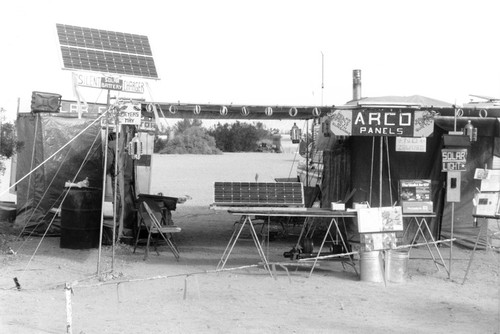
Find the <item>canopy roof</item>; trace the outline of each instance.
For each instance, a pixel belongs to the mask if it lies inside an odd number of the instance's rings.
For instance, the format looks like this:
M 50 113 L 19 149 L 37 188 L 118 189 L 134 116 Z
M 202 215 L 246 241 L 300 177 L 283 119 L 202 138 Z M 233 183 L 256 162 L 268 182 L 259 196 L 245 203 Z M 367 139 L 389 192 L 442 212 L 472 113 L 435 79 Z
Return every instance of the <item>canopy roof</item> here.
M 356 105 L 361 107 L 365 106 L 366 107 L 372 106 L 376 107 L 385 106 L 401 107 L 402 106 L 422 108 L 452 108 L 453 104 L 419 95 L 413 95 L 411 96 L 393 96 L 371 97 L 366 97 L 359 100 L 351 101 L 348 102 L 347 105 Z
M 147 110 L 147 106 L 152 103 L 158 108 L 160 117 L 171 118 L 227 119 L 254 120 L 304 120 L 324 116 L 338 109 L 383 109 L 387 108 L 402 109 L 423 109 L 434 110 L 439 116 L 454 116 L 458 107 L 450 103 L 419 95 L 410 96 L 394 96 L 366 97 L 359 100 L 350 101 L 343 105 L 320 106 L 266 105 L 236 105 L 206 104 L 155 102 L 143 103 L 143 112 Z M 494 103 L 489 104 L 473 105 L 469 104 L 461 108 L 462 117 L 500 117 L 500 106 Z

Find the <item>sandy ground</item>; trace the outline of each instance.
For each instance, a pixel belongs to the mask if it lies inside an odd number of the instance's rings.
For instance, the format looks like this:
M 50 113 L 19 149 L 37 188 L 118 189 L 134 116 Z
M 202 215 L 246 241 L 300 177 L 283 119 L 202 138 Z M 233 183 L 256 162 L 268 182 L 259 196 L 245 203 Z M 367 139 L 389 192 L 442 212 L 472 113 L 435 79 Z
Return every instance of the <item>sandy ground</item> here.
M 483 250 L 476 252 L 467 281 L 461 284 L 472 251 L 454 246 L 451 277 L 434 266 L 426 247 L 411 250 L 406 282 L 399 283 L 377 283 L 360 280 L 352 268 L 335 261 L 322 261 L 309 278 L 309 269 L 288 267 L 288 273 L 278 266 L 274 279 L 258 264 L 260 260 L 254 245 L 246 231 L 229 258 L 226 270 L 246 266 L 248 268 L 214 272 L 232 231 L 233 224 L 238 218 L 227 213 L 209 210 L 207 205 L 198 206 L 194 195 L 193 200 L 179 206 L 173 214 L 173 221 L 183 229 L 175 238 L 181 254 L 178 263 L 166 246 L 159 246 L 159 256 L 154 252 L 144 261 L 144 247 L 140 245 L 135 254 L 131 245 L 121 244 L 115 247 L 114 258 L 111 246 L 103 246 L 100 263 L 97 249 L 60 249 L 59 238 L 18 237 L 9 222 L 1 222 L 0 275 L 0 333 L 66 333 L 67 323 L 66 282 L 72 287 L 71 302 L 72 333 L 356 333 L 500 333 L 499 253 Z M 297 228 L 288 227 L 287 234 L 281 234 L 264 249 L 269 259 L 275 262 L 289 262 L 282 253 L 290 250 L 297 240 Z M 443 246 L 439 249 L 448 264 L 449 247 Z M 21 289 L 15 289 L 14 278 L 18 279 Z M 171 187 L 173 193 L 187 189 Z M 99 262 L 101 277 L 95 276 Z M 274 177 L 286 177 L 287 171 Z M 179 168 L 171 160 L 171 168 Z M 255 170 L 247 173 L 253 177 Z
M 41 238 L 33 237 L 13 242 L 14 237 L 2 245 L 0 285 L 0 333 L 64 333 L 67 322 L 66 302 L 64 285 L 67 281 L 73 288 L 72 300 L 72 333 L 369 333 L 499 333 L 499 253 L 477 251 L 467 281 L 461 285 L 470 254 L 468 250 L 454 248 L 451 281 L 443 269 L 437 271 L 426 248 L 413 249 L 408 267 L 409 278 L 404 283 L 377 283 L 361 281 L 351 268 L 338 262 L 322 262 L 309 278 L 309 270 L 289 268 L 288 273 L 279 267 L 273 279 L 261 266 L 215 273 L 216 266 L 229 238 L 236 217 L 195 207 L 179 207 L 173 219 L 184 230 L 175 238 L 182 255 L 178 263 L 165 245 L 160 247 L 160 256 L 153 252 L 144 262 L 144 246 L 133 253 L 131 245 L 116 246 L 114 262 L 110 245 L 103 248 L 100 265 L 102 277 L 97 279 L 98 249 L 76 250 L 59 248 L 59 238 L 48 238 L 42 242 L 34 259 L 32 255 Z M 250 266 L 260 261 L 257 252 L 247 233 L 238 243 L 225 268 Z M 272 241 L 266 251 L 271 261 L 290 261 L 281 255 L 293 246 L 296 236 L 288 235 Z M 6 246 L 18 250 L 16 255 L 5 253 Z M 18 278 L 22 290 L 15 289 L 13 277 Z M 442 247 L 442 254 L 447 259 L 450 249 Z

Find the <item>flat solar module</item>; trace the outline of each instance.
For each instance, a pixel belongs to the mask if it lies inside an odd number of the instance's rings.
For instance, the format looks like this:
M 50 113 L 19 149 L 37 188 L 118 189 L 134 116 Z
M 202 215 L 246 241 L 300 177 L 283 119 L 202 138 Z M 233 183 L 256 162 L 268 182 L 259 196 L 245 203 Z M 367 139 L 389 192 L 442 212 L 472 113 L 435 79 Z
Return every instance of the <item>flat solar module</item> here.
M 85 70 L 151 78 L 158 78 L 158 77 L 150 45 L 147 36 L 87 28 L 60 24 L 56 24 L 63 60 L 64 68 L 78 70 Z
M 270 183 L 264 182 L 215 182 L 214 187 L 214 201 L 216 205 L 243 206 L 253 205 L 256 206 L 304 206 L 303 188 L 301 183 L 297 182 L 274 182 Z

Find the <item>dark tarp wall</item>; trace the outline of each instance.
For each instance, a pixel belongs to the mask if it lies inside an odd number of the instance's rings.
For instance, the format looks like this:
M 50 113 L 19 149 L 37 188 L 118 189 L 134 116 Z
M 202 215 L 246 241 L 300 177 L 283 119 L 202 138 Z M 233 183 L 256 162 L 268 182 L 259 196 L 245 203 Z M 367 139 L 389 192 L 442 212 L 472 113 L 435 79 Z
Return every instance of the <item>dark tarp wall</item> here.
M 433 136 L 427 138 L 426 152 L 395 152 L 395 137 L 386 137 L 387 143 L 383 142 L 382 179 L 382 205 L 380 205 L 379 187 L 380 169 L 380 141 L 384 137 L 351 137 L 349 141 L 352 156 L 351 165 L 351 176 L 352 188 L 357 190 L 353 197 L 353 202 L 369 202 L 371 207 L 390 206 L 398 201 L 399 191 L 399 179 L 430 179 L 432 187 L 432 197 L 435 212 L 439 212 L 442 205 L 444 175 L 441 171 L 439 162 L 441 153 L 441 133 L 437 130 Z M 434 219 L 429 226 L 435 237 L 439 234 L 439 228 L 438 219 Z
M 55 116 L 48 114 L 26 114 L 18 114 L 17 125 L 17 135 L 20 141 L 24 142 L 24 147 L 17 155 L 17 164 L 16 179 L 19 180 L 29 174 L 26 178 L 17 185 L 17 215 L 14 227 L 44 232 L 52 217 L 48 212 L 52 207 L 57 208 L 61 202 L 64 194 L 64 183 L 69 181 L 79 182 L 88 177 L 90 187 L 102 188 L 103 160 L 100 130 L 100 122 L 97 122 L 79 136 L 66 147 L 31 174 L 30 172 L 75 137 L 94 121 L 94 119 Z M 50 233 L 58 232 L 60 226 L 53 226 Z M 84 159 L 90 151 L 85 164 Z M 75 174 L 82 168 L 78 175 Z
M 480 189 L 480 181 L 474 179 L 474 175 L 476 168 L 483 168 L 487 166 L 490 168 L 495 151 L 499 150 L 500 124 L 499 120 L 495 118 L 474 119 L 472 122 L 478 129 L 478 141 L 472 143 L 468 151 L 466 171 L 461 173 L 461 194 L 460 203 L 455 203 L 454 208 L 454 226 L 453 231 L 458 243 L 468 247 L 473 247 L 478 232 L 478 228 L 474 226 L 473 217 L 473 200 L 476 189 Z M 451 203 L 447 203 L 442 213 L 442 219 L 441 236 L 448 239 L 451 235 L 451 221 L 452 207 Z M 436 125 L 447 132 L 454 130 L 454 125 L 452 117 L 436 119 Z M 460 120 L 456 127 L 460 129 L 466 124 L 467 120 Z M 486 243 L 486 239 L 481 235 L 479 246 L 483 247 Z
M 430 227 L 434 237 L 448 238 L 450 234 L 451 216 L 451 203 L 446 203 L 446 173 L 441 172 L 441 150 L 443 146 L 442 135 L 453 129 L 454 121 L 452 117 L 445 117 L 436 120 L 433 136 L 427 138 L 426 152 L 395 152 L 395 137 L 387 137 L 390 165 L 388 169 L 386 145 L 383 146 L 383 153 L 382 206 L 389 206 L 398 200 L 399 179 L 430 179 L 432 183 L 432 197 L 437 218 L 431 222 Z M 370 201 L 370 183 L 371 185 L 371 206 L 379 207 L 379 165 L 380 137 L 370 137 L 354 136 L 349 138 L 343 143 L 339 144 L 338 140 L 331 144 L 329 149 L 324 150 L 324 169 L 322 187 L 322 207 L 329 207 L 329 203 L 342 200 L 349 191 L 357 189 L 352 198 L 346 206 L 351 208 L 352 202 L 359 202 Z M 469 246 L 474 242 L 477 231 L 473 226 L 472 214 L 473 210 L 472 198 L 476 187 L 479 187 L 479 181 L 473 179 L 475 168 L 484 168 L 485 164 L 491 164 L 492 155 L 498 151 L 499 123 L 496 118 L 480 120 L 478 128 L 479 134 L 478 141 L 472 144 L 469 150 L 467 162 L 467 171 L 461 173 L 461 203 L 455 203 L 454 233 L 458 243 Z M 457 129 L 463 128 L 467 120 L 461 120 L 457 125 Z M 392 198 L 389 189 L 389 174 L 391 179 Z M 372 157 L 373 146 L 373 175 L 371 175 Z

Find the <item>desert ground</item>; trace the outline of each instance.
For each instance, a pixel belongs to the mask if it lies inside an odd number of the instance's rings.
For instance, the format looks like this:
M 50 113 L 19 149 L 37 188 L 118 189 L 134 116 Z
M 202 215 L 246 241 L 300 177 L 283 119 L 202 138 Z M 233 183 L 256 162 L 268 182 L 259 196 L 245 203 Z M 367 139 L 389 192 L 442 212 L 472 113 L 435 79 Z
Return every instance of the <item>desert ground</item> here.
M 476 251 L 466 282 L 463 279 L 472 251 L 454 245 L 450 278 L 442 267 L 436 267 L 427 248 L 423 246 L 411 249 L 406 281 L 398 283 L 362 281 L 352 268 L 337 261 L 322 261 L 309 277 L 310 268 L 287 266 L 287 271 L 278 265 L 273 277 L 259 265 L 260 258 L 246 230 L 234 249 L 224 271 L 215 270 L 233 229 L 233 224 L 240 218 L 223 211 L 210 210 L 214 181 L 254 181 L 257 174 L 259 180 L 272 182 L 274 178 L 294 176 L 295 154 L 256 153 L 252 154 L 225 154 L 217 156 L 178 155 L 154 156 L 152 192 L 172 196 L 190 195 L 191 199 L 177 207 L 173 214 L 174 223 L 183 229 L 174 237 L 181 255 L 178 262 L 165 245 L 158 246 L 159 256 L 153 250 L 146 261 L 142 244 L 134 254 L 132 246 L 123 242 L 114 247 L 103 246 L 100 261 L 98 249 L 60 249 L 58 237 L 19 236 L 9 221 L 1 221 L 0 258 L 0 333 L 68 333 L 68 322 L 73 333 L 365 333 L 500 333 L 499 253 L 493 249 Z M 286 232 L 279 233 L 264 249 L 269 261 L 282 263 L 289 262 L 282 254 L 292 248 L 297 239 L 297 226 L 287 226 Z M 450 248 L 443 244 L 439 249 L 448 265 Z M 15 277 L 20 286 L 16 288 Z

